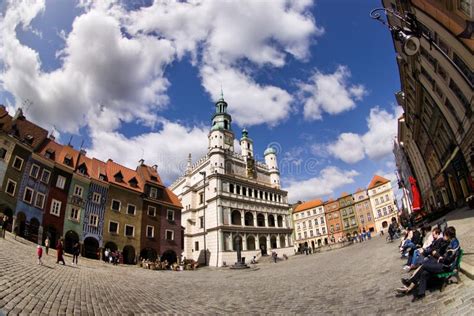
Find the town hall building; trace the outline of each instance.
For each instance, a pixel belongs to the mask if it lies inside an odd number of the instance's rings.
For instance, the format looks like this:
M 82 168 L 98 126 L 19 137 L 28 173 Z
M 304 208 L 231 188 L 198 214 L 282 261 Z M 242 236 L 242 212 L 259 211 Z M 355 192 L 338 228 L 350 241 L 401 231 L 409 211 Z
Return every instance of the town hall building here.
M 215 113 L 212 119 L 212 126 L 208 136 L 209 140 L 207 154 L 192 165 L 190 155 L 185 174 L 172 184 L 171 189 L 179 198 L 183 206 L 181 223 L 184 227 L 184 256 L 188 259 L 193 259 L 211 266 L 220 266 L 234 264 L 237 259 L 236 251 L 239 247 L 247 263 L 255 256 L 267 255 L 274 251 L 280 256 L 293 254 L 291 221 L 286 191 L 280 189 L 280 176 L 277 161 L 277 151 L 270 147 L 264 151 L 265 163 L 255 160 L 252 140 L 244 128 L 240 141 L 241 153 L 234 151 L 235 136 L 231 126 L 232 120 L 231 116 L 227 111 L 227 102 L 222 97 L 215 105 Z

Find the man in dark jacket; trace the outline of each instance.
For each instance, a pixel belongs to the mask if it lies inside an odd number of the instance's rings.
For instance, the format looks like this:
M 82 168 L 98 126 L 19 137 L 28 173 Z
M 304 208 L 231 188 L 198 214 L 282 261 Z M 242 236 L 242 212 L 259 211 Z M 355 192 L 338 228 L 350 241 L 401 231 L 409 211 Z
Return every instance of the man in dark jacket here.
M 456 230 L 453 226 L 446 228 L 444 234 L 444 238 L 449 244 L 446 250 L 438 259 L 431 257 L 424 261 L 421 266 L 417 269 L 409 279 L 402 279 L 402 283 L 404 283 L 405 287 L 397 289 L 397 291 L 407 294 L 416 288 L 414 295 L 413 301 L 419 300 L 425 296 L 427 281 L 432 275 L 453 270 L 455 266 L 460 247 L 459 241 L 456 238 Z

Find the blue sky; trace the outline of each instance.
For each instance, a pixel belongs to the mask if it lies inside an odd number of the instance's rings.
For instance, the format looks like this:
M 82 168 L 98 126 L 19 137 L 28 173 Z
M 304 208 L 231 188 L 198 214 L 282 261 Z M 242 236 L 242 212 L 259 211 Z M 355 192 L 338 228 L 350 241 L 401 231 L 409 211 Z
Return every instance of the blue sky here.
M 227 1 L 191 5 L 183 3 L 145 1 L 98 3 L 48 0 L 31 5 L 17 1 L 0 5 L 0 101 L 12 111 L 27 99 L 33 103 L 26 111 L 26 116 L 49 129 L 55 129 L 61 141 L 67 142 L 72 134 L 76 148 L 83 140 L 90 155 L 103 159 L 111 158 L 133 168 L 142 156 L 150 164 L 158 163 L 163 178 L 169 185 L 181 172 L 189 151 L 195 160 L 205 152 L 213 105 L 222 88 L 234 121 L 233 128 L 238 139 L 242 129 L 247 126 L 258 158 L 263 159 L 262 153 L 269 143 L 278 147 L 283 187 L 289 190 L 291 201 L 333 197 L 367 186 L 375 172 L 394 179 L 393 155 L 390 149 L 400 111 L 395 105 L 394 94 L 400 86 L 392 41 L 387 29 L 369 17 L 370 10 L 380 6 L 380 1 L 327 0 L 314 2 L 261 1 L 245 4 Z

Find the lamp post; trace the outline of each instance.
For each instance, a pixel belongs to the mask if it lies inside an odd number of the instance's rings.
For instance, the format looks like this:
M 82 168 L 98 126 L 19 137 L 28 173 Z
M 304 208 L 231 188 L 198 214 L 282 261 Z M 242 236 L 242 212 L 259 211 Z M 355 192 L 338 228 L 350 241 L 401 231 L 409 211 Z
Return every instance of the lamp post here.
M 402 43 L 404 53 L 409 56 L 412 56 L 419 52 L 421 46 L 420 39 L 423 38 L 430 44 L 430 48 L 433 47 L 442 55 L 447 59 L 449 63 L 453 66 L 469 85 L 470 81 L 465 74 L 446 52 L 439 47 L 431 36 L 431 34 L 424 33 L 418 22 L 416 17 L 414 14 L 410 13 L 403 15 L 397 11 L 387 8 L 375 8 L 370 13 L 370 17 L 378 21 L 384 25 L 390 30 L 394 37 L 394 39 Z M 389 16 L 396 18 L 404 23 L 403 27 L 391 25 L 388 20 Z M 381 13 L 385 13 L 385 19 L 383 18 Z M 461 33 L 458 37 L 463 38 Z
M 205 197 L 206 183 L 206 173 L 207 172 L 203 171 L 199 173 L 203 176 L 203 223 L 204 237 L 203 241 L 204 245 L 204 253 L 205 265 L 207 265 L 207 255 L 206 236 L 206 216 L 205 218 L 206 212 L 206 201 Z

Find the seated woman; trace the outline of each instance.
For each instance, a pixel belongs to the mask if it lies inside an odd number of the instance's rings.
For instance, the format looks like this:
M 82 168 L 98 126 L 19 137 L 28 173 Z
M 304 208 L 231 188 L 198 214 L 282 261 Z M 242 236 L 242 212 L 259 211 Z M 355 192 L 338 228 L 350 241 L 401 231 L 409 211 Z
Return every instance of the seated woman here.
M 396 290 L 401 293 L 407 294 L 416 288 L 414 295 L 413 301 L 419 300 L 425 296 L 427 281 L 432 275 L 453 270 L 455 265 L 460 246 L 459 242 L 456 238 L 456 231 L 454 227 L 447 227 L 444 233 L 444 238 L 449 244 L 445 252 L 437 259 L 435 257 L 431 256 L 421 264 L 419 268 L 415 270 L 411 277 L 407 279 L 402 279 L 402 282 L 405 286 Z

